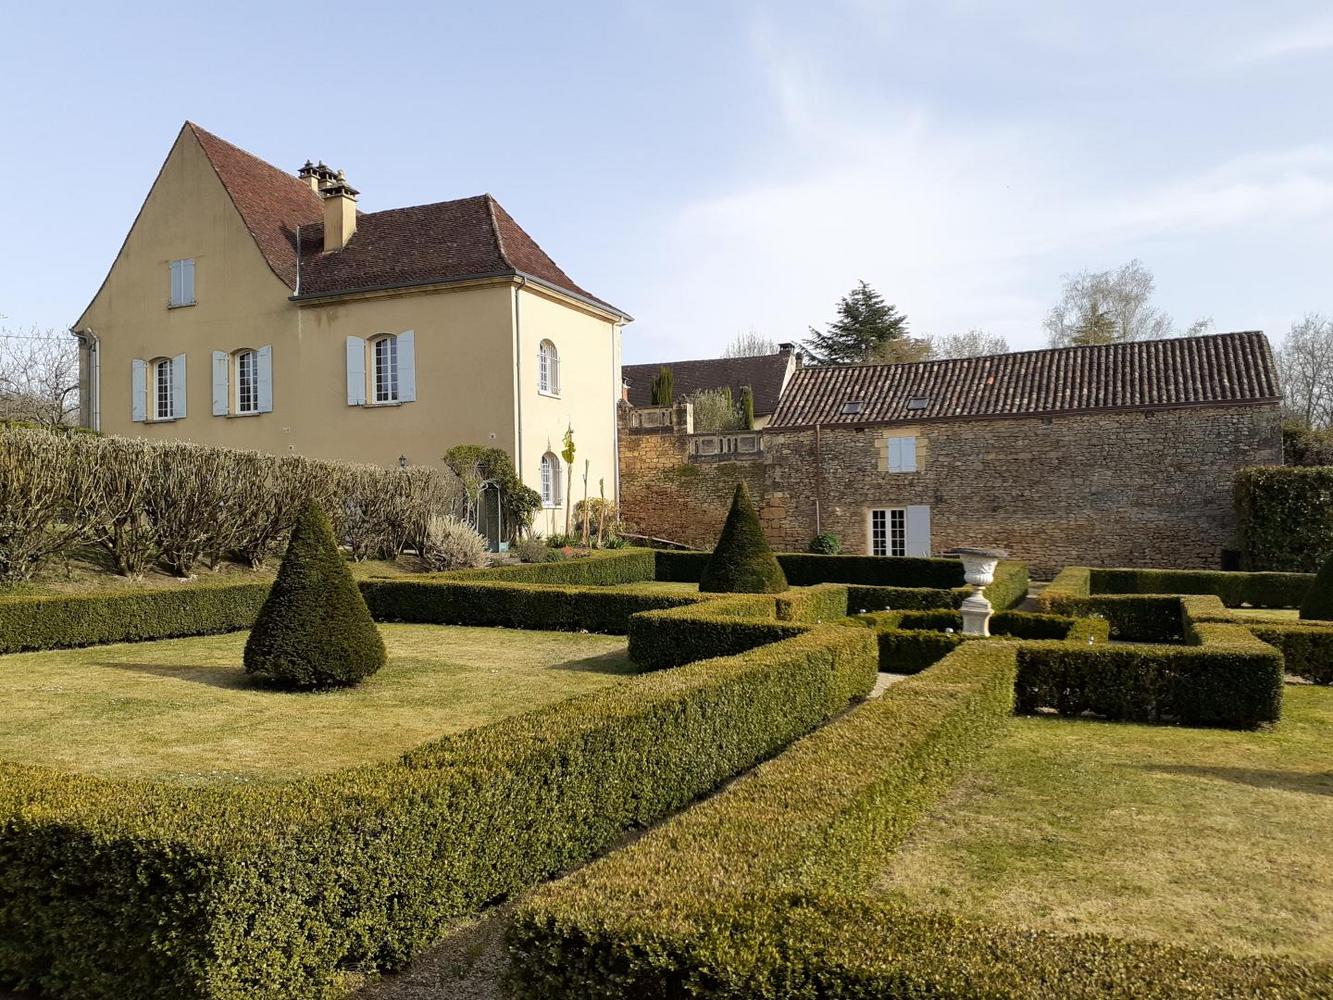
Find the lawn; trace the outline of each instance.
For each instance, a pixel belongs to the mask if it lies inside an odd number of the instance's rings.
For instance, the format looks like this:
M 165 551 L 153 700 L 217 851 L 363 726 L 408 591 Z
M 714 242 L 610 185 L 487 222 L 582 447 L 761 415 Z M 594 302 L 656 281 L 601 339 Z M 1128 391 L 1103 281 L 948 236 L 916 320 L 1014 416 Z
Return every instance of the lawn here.
M 1333 688 L 1287 685 L 1283 720 L 1277 727 L 1255 732 L 1158 727 L 1036 717 L 1011 719 L 1007 735 L 918 827 L 888 864 L 878 888 L 922 904 L 1004 922 L 1065 932 L 1092 932 L 1212 945 L 1244 952 L 1277 952 L 1304 959 L 1333 960 L 1333 695 Z
M 470 728 L 607 685 L 632 672 L 624 637 L 432 625 L 382 625 L 390 662 L 356 690 L 295 694 L 253 688 L 242 669 L 242 655 L 247 633 L 0 656 L 0 759 L 113 776 L 136 776 L 195 784 L 254 779 L 281 779 L 393 757 L 432 738 Z

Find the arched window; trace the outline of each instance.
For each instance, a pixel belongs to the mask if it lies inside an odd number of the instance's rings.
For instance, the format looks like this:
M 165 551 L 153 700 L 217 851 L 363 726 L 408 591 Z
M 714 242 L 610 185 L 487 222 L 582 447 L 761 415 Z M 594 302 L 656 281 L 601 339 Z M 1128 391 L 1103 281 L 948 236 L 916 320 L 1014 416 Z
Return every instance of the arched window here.
M 371 340 L 373 402 L 378 403 L 399 402 L 399 383 L 398 338 L 392 334 Z
M 560 365 L 559 356 L 555 346 L 550 340 L 544 340 L 540 342 L 539 353 L 539 392 L 551 395 L 560 395 Z
M 560 459 L 553 453 L 548 452 L 541 458 L 541 494 L 543 506 L 548 507 L 559 507 L 562 501 L 561 490 Z
M 173 360 L 169 358 L 162 358 L 151 362 L 152 380 L 153 418 L 160 420 L 172 419 L 176 415 L 175 410 L 173 366 Z
M 260 397 L 259 392 L 259 356 L 257 351 L 250 349 L 243 349 L 234 354 L 235 383 L 236 387 L 235 412 L 243 414 L 259 412 Z

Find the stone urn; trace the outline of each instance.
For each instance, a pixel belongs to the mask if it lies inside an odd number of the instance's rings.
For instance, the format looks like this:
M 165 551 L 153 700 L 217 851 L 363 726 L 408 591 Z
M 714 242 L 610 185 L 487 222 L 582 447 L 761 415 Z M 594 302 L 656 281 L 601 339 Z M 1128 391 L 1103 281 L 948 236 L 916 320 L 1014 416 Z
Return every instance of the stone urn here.
M 1008 555 L 1006 550 L 987 548 L 961 547 L 951 551 L 963 561 L 966 583 L 974 588 L 972 594 L 963 601 L 960 608 L 963 620 L 963 635 L 989 636 L 989 622 L 993 609 L 983 592 L 985 587 L 992 583 L 998 561 Z

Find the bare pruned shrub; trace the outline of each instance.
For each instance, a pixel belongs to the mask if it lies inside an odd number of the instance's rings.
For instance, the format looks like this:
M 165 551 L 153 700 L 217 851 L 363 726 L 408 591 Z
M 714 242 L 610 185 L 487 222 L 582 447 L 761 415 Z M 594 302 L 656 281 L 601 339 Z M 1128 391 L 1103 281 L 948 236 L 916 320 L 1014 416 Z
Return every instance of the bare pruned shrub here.
M 88 537 L 94 493 L 92 470 L 79 457 L 70 437 L 42 431 L 11 430 L 0 434 L 0 583 L 11 584 L 28 580 L 44 558 L 65 551 Z
M 150 453 L 152 457 L 151 470 L 147 483 L 145 509 L 164 567 L 179 576 L 188 577 L 201 557 L 211 549 L 217 536 L 230 530 L 226 520 L 226 493 L 235 486 L 226 479 L 234 467 L 227 449 L 211 448 L 186 442 L 160 442 Z
M 472 528 L 457 518 L 449 515 L 434 515 L 428 521 L 418 553 L 430 569 L 439 571 L 480 567 L 487 563 L 487 544 L 485 539 Z
M 113 438 L 85 439 L 86 458 L 93 472 L 94 494 L 89 526 L 91 539 L 108 554 L 118 574 L 130 577 L 140 576 L 156 561 L 158 553 L 157 538 L 146 512 L 148 485 L 155 468 L 154 450 L 157 446 L 146 440 Z

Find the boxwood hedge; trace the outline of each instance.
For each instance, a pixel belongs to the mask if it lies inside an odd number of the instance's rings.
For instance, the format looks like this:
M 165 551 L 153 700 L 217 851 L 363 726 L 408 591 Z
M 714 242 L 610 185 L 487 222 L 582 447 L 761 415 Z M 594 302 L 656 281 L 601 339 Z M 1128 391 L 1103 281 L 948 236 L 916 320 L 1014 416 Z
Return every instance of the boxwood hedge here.
M 653 581 L 656 564 L 654 550 L 638 548 L 595 552 L 590 555 L 547 563 L 524 563 L 468 570 L 450 571 L 434 575 L 437 579 L 478 580 L 493 580 L 499 582 L 604 586 Z
M 1313 573 L 1333 551 L 1333 466 L 1312 467 L 1260 467 L 1241 470 L 1236 477 L 1235 496 L 1238 541 L 1244 568 L 1251 570 L 1295 571 Z
M 428 745 L 391 764 L 367 766 L 301 781 L 201 789 L 103 779 L 0 764 L 0 982 L 67 997 L 207 1000 L 276 997 L 323 1000 L 339 994 L 344 968 L 400 966 L 437 937 L 448 921 L 603 852 L 628 827 L 652 822 L 781 749 L 869 691 L 876 670 L 873 639 L 863 631 L 829 626 L 734 657 L 710 660 L 646 676 Z
M 737 595 L 708 601 L 697 605 L 636 614 L 628 620 L 629 654 L 632 661 L 644 669 L 655 670 L 677 666 L 714 655 L 732 655 L 808 631 L 812 626 L 793 621 L 778 621 L 774 595 Z
M 1265 956 L 1246 956 L 1101 935 L 1065 935 L 968 921 L 945 912 L 915 910 L 871 888 L 884 854 L 902 841 L 920 816 L 1002 726 L 1011 704 L 1019 644 L 971 641 L 935 665 L 799 742 L 793 748 L 627 847 L 558 882 L 543 887 L 518 906 L 510 937 L 519 996 L 563 1000 L 592 996 L 666 998 L 836 997 L 842 1000 L 880 1000 L 891 997 L 945 1000 L 1326 1000 L 1333 997 L 1333 969 Z

